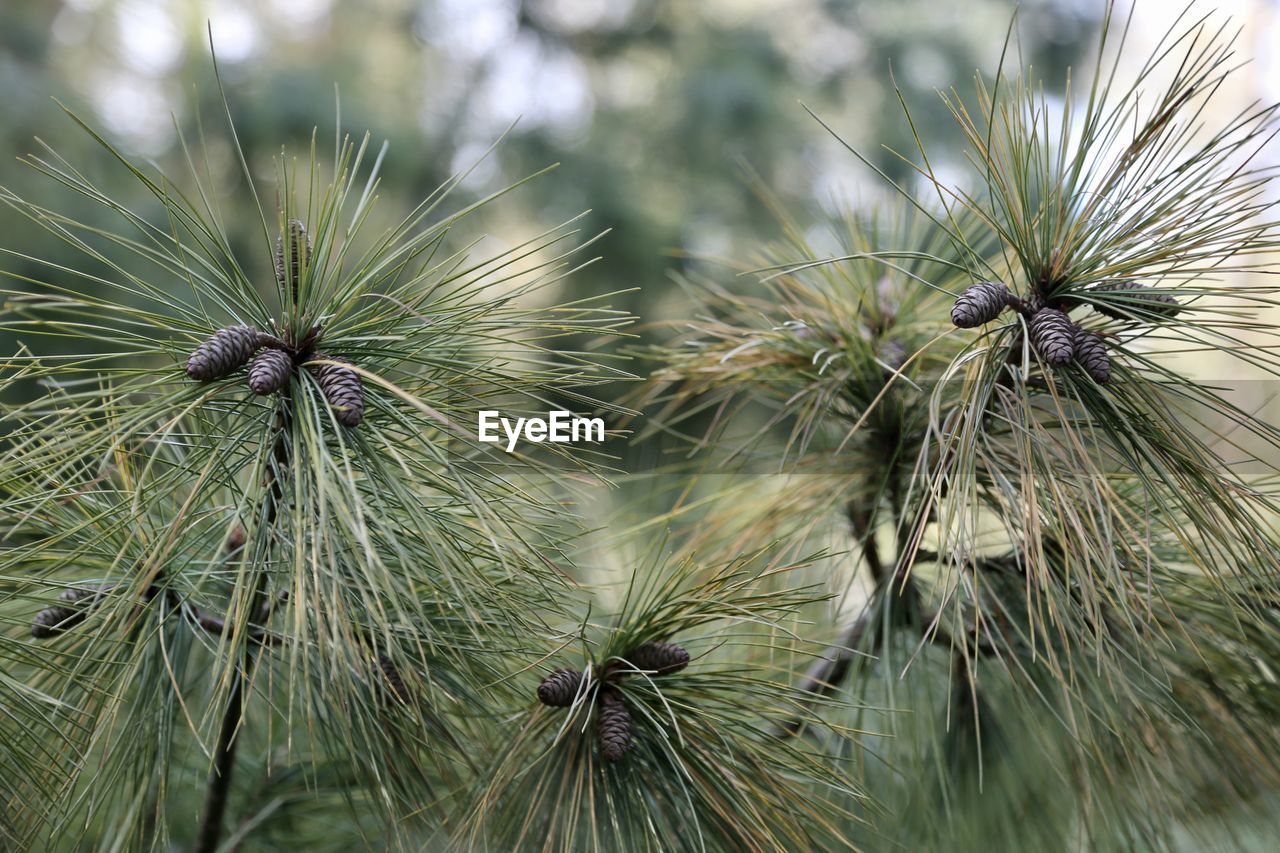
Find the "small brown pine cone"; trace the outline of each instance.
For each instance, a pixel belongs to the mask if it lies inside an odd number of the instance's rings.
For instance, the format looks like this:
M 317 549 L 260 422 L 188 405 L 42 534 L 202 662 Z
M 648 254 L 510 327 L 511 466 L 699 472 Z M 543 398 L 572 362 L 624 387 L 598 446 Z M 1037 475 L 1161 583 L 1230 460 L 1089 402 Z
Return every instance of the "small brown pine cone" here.
M 221 329 L 197 347 L 188 360 L 186 371 L 190 378 L 202 381 L 208 381 L 224 377 L 248 362 L 259 348 L 259 332 L 253 328 L 242 324 Z
M 597 732 L 602 757 L 608 762 L 616 764 L 632 746 L 632 718 L 622 697 L 610 689 L 601 693 L 598 711 Z
M 249 386 L 257 395 L 265 395 L 279 391 L 287 386 L 293 371 L 293 360 L 289 353 L 279 349 L 267 348 L 258 353 L 250 367 L 248 379 Z
M 626 655 L 626 660 L 638 669 L 653 672 L 659 676 L 677 672 L 685 668 L 690 660 L 690 654 L 682 647 L 673 643 L 661 642 L 646 642 L 635 648 Z
M 30 631 L 32 636 L 38 639 L 45 639 L 74 628 L 85 620 L 89 608 L 101 595 L 101 587 L 95 585 L 84 587 L 73 587 L 65 589 L 58 597 L 60 604 L 45 609 L 39 612 L 32 622 Z
M 364 413 L 364 398 L 360 376 L 355 372 L 339 365 L 325 364 L 314 367 L 316 378 L 339 422 L 348 427 L 356 427 L 361 423 Z M 315 358 L 351 364 L 348 360 L 340 357 L 328 355 L 317 355 Z
M 290 219 L 285 229 L 277 238 L 274 254 L 275 273 L 280 287 L 285 288 L 291 281 L 294 291 L 298 286 L 302 271 L 309 263 L 313 246 L 312 240 L 306 230 L 304 223 L 296 219 Z M 287 252 L 285 244 L 286 236 L 289 242 Z
M 1060 310 L 1046 307 L 1037 312 L 1031 319 L 1029 327 L 1031 342 L 1034 348 L 1047 363 L 1054 366 L 1064 365 L 1072 359 L 1075 348 L 1075 327 L 1066 314 Z
M 559 668 L 542 680 L 537 689 L 538 698 L 543 704 L 553 707 L 570 707 L 579 692 L 583 678 L 582 673 L 577 670 L 569 668 Z
M 402 677 L 398 668 L 392 660 L 381 654 L 378 657 L 378 664 L 383 676 L 383 686 L 386 693 L 403 703 L 407 703 L 410 699 L 410 693 Z
M 85 614 L 81 610 L 58 606 L 54 606 L 40 611 L 33 620 L 30 630 L 32 637 L 39 639 L 45 639 L 67 630 L 74 628 L 84 620 Z
M 1152 316 L 1170 318 L 1177 314 L 1180 309 L 1180 304 L 1172 295 L 1165 293 L 1151 293 L 1148 286 L 1135 281 L 1117 281 L 1115 282 L 1103 282 L 1093 287 L 1092 292 L 1099 294 L 1105 294 L 1112 297 L 1107 304 L 1093 303 L 1094 309 L 1107 316 L 1117 319 L 1132 319 Z
M 247 540 L 247 533 L 244 527 L 237 522 L 231 529 L 228 534 L 225 546 L 228 553 L 233 553 L 243 548 Z
M 1095 333 L 1081 329 L 1077 327 L 1075 333 L 1075 344 L 1074 357 L 1077 363 L 1099 384 L 1106 384 L 1111 379 L 1111 362 L 1103 340 Z
M 978 282 L 967 288 L 956 301 L 951 313 L 953 324 L 961 328 L 974 328 L 996 319 L 1006 306 L 1010 295 L 1006 285 L 998 282 Z

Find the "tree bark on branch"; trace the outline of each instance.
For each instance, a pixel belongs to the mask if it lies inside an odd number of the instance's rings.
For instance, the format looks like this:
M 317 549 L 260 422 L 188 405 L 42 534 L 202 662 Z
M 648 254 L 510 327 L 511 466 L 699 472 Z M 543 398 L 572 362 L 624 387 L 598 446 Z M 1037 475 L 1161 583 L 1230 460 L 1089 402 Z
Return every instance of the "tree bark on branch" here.
M 196 849 L 197 853 L 215 853 L 221 836 L 233 772 L 236 752 L 240 740 L 238 736 L 250 685 L 251 674 L 261 642 L 246 642 L 242 661 L 227 701 L 220 729 L 207 789 L 203 820 Z M 264 505 L 258 519 L 267 536 L 263 563 L 253 568 L 251 606 L 264 596 L 267 579 L 267 567 L 274 539 L 274 523 L 284 496 L 279 474 L 289 462 L 289 436 L 292 430 L 293 414 L 291 394 L 281 393 L 275 426 L 275 437 L 268 467 L 264 477 Z M 260 612 L 268 618 L 272 608 L 264 607 Z M 222 632 L 226 631 L 225 621 L 220 627 Z M 261 631 L 266 630 L 264 617 Z

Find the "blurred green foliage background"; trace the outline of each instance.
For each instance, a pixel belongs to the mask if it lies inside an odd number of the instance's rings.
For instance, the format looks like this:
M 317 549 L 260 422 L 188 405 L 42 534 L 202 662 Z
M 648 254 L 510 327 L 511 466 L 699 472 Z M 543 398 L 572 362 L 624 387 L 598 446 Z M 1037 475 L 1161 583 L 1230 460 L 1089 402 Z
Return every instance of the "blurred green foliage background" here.
M 953 125 L 933 90 L 968 86 L 975 70 L 994 72 L 1014 7 L 1012 0 L 951 3 L 923 0 L 269 0 L 263 2 L 130 0 L 3 0 L 0 8 L 0 184 L 91 223 L 103 216 L 102 208 L 64 194 L 15 159 L 38 149 L 37 137 L 107 185 L 120 201 L 144 213 L 154 206 L 137 184 L 61 112 L 55 98 L 97 127 L 126 154 L 146 157 L 171 174 L 183 173 L 180 134 L 194 141 L 202 122 L 234 247 L 256 252 L 262 236 L 227 136 L 208 46 L 211 33 L 240 140 L 262 188 L 273 184 L 272 158 L 284 147 L 305 160 L 314 127 L 323 152 L 332 145 L 338 91 L 343 132 L 389 140 L 381 205 L 402 213 L 453 173 L 473 163 L 513 122 L 515 130 L 465 182 L 462 201 L 485 194 L 553 162 L 561 167 L 495 206 L 482 220 L 497 245 L 509 245 L 584 210 L 583 235 L 610 232 L 595 247 L 603 259 L 570 281 L 560 298 L 637 288 L 613 301 L 641 316 L 645 336 L 689 310 L 670 275 L 706 256 L 750 260 L 753 246 L 776 236 L 777 227 L 744 176 L 753 169 L 799 221 L 817 223 L 830 211 L 886 193 L 886 186 L 806 113 L 801 101 L 896 179 L 911 182 L 909 168 L 887 148 L 912 152 L 911 136 L 892 87 L 900 86 L 931 149 L 963 157 Z M 1103 0 L 1031 0 L 1020 5 L 1021 56 L 1059 81 L 1100 22 Z M 4 207 L 0 212 L 0 244 L 20 253 L 85 268 L 77 254 Z M 2 265 L 11 275 L 59 279 L 49 269 L 12 255 Z M 18 342 L 2 339 L 0 348 L 11 353 Z

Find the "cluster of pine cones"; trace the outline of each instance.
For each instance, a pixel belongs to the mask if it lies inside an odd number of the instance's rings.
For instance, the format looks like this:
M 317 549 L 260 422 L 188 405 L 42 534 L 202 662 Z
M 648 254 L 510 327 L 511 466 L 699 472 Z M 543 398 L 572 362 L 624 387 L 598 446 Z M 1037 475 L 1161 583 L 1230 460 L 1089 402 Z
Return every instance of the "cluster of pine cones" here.
M 1074 361 L 1098 383 L 1105 384 L 1111 379 L 1111 361 L 1101 336 L 1076 325 L 1061 308 L 1043 304 L 1043 300 L 1037 300 L 1033 306 L 1013 297 L 1005 284 L 997 282 L 979 282 L 966 289 L 956 301 L 951 314 L 952 323 L 961 328 L 974 328 L 996 319 L 1007 307 L 1014 306 L 1029 317 L 1029 334 L 1032 345 L 1043 360 L 1056 368 Z M 1145 314 L 1171 317 L 1179 311 L 1180 304 L 1169 294 L 1148 292 L 1147 286 L 1133 281 L 1103 282 L 1094 289 L 1100 292 L 1122 294 Z M 1137 315 L 1118 306 L 1095 304 L 1096 311 L 1117 319 L 1137 319 Z
M 641 644 L 623 656 L 622 662 L 605 667 L 597 697 L 597 736 L 601 755 L 609 764 L 619 761 L 632 745 L 632 718 L 622 695 L 614 686 L 615 682 L 637 670 L 660 676 L 675 673 L 685 668 L 690 660 L 689 653 L 681 646 L 671 643 L 654 641 Z M 553 707 L 571 707 L 578 696 L 584 693 L 584 674 L 576 669 L 563 668 L 556 670 L 542 680 L 537 690 L 538 698 L 543 704 Z
M 263 395 L 279 392 L 287 387 L 298 365 L 311 360 L 321 360 L 338 363 L 308 366 L 341 424 L 348 427 L 359 426 L 364 416 L 364 396 L 359 374 L 343 365 L 352 363 L 341 357 L 315 352 L 314 347 L 320 336 L 320 327 L 313 328 L 300 342 L 285 341 L 246 325 L 236 325 L 221 329 L 197 347 L 188 359 L 186 371 L 190 378 L 201 381 L 210 381 L 227 376 L 252 360 L 248 373 L 248 385 L 256 394 Z M 292 281 L 295 285 L 310 257 L 311 242 L 302 223 L 291 219 L 288 225 L 288 262 L 283 234 L 277 242 L 275 253 L 275 273 L 282 288 Z

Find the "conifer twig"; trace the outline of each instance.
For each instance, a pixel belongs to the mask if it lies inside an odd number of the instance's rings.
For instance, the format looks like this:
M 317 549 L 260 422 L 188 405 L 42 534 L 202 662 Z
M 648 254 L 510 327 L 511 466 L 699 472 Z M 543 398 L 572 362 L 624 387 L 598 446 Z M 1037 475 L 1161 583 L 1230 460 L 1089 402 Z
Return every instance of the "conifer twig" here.
M 857 648 L 865 634 L 875 608 L 868 605 L 848 627 L 838 643 L 829 647 L 824 654 L 813 663 L 798 686 L 800 690 L 812 695 L 816 699 L 832 695 L 847 676 Z M 789 735 L 797 733 L 805 722 L 797 716 L 789 720 L 781 726 L 780 734 Z
M 213 853 L 218 847 L 234 766 L 235 753 L 239 742 L 237 735 L 243 716 L 246 689 L 259 644 L 251 643 L 245 645 L 243 663 L 231 691 L 223 717 L 208 784 L 203 821 L 196 850 L 200 853 Z M 275 440 L 265 478 L 265 504 L 261 519 L 270 541 L 270 533 L 283 497 L 283 488 L 279 481 L 278 469 L 288 460 L 288 439 L 292 422 L 292 400 L 290 395 L 282 394 L 277 415 Z M 264 565 L 258 565 L 251 602 L 261 597 L 267 576 Z
M 856 650 L 860 644 L 876 608 L 869 602 L 845 631 L 839 642 L 829 647 L 824 654 L 811 665 L 798 688 L 818 698 L 831 696 L 847 676 Z M 883 587 L 885 568 L 874 540 L 873 512 L 851 500 L 845 510 L 855 536 L 860 543 L 862 555 L 869 568 L 878 591 Z M 789 720 L 780 727 L 783 734 L 794 734 L 799 730 L 803 721 L 797 717 Z

